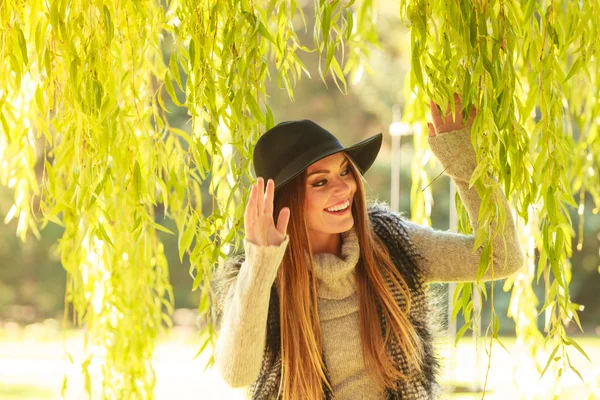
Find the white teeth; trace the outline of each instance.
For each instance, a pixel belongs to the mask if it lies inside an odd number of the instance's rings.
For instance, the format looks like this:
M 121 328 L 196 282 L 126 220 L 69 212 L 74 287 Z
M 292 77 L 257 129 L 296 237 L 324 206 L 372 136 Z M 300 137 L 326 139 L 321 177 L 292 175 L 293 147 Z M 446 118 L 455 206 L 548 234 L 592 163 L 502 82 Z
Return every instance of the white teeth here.
M 345 202 L 338 206 L 336 206 L 329 208 L 325 209 L 328 211 L 339 211 L 344 210 L 349 207 L 350 203 L 349 200 L 346 200 Z

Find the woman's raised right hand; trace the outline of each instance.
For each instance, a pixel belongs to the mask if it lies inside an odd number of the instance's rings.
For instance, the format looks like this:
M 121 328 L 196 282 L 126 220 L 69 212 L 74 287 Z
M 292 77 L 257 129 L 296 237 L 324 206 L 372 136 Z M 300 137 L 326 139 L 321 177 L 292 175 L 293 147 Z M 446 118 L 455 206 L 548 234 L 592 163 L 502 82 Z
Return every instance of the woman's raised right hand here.
M 274 182 L 271 178 L 267 181 L 266 193 L 264 186 L 264 179 L 260 176 L 252 186 L 250 196 L 246 207 L 244 221 L 246 240 L 256 245 L 263 246 L 273 245 L 278 246 L 284 241 L 290 216 L 290 209 L 287 207 L 282 208 L 279 214 L 276 227 L 273 218 Z

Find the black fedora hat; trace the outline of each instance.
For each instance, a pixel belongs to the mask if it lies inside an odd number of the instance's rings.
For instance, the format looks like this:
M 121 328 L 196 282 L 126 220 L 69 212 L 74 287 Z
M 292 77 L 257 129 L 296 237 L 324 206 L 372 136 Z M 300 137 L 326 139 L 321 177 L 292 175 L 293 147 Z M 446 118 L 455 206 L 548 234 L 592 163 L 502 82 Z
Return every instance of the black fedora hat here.
M 314 122 L 306 119 L 305 120 L 281 122 L 263 134 L 256 143 L 253 156 L 254 169 L 257 177 L 263 177 L 266 182 L 269 178 L 274 180 L 276 190 L 303 172 L 308 166 L 321 159 L 333 154 L 344 151 L 353 160 L 363 175 L 370 168 L 377 156 L 382 144 L 382 132 L 345 149 L 337 138 L 325 129 Z

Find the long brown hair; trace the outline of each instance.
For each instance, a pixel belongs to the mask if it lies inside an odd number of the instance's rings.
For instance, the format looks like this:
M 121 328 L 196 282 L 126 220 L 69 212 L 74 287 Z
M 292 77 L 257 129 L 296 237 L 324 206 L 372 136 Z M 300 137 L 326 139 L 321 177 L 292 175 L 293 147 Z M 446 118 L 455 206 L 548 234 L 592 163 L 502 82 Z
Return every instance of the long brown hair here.
M 312 254 L 304 212 L 304 202 L 306 190 L 306 171 L 276 191 L 274 202 L 274 215 L 275 221 L 281 209 L 286 206 L 291 210 L 288 232 L 290 240 L 276 278 L 276 285 L 280 301 L 280 323 L 282 366 L 282 391 L 284 400 L 303 398 L 310 399 L 319 399 L 323 397 L 323 384 L 332 391 L 331 384 L 327 380 L 322 354 L 322 332 L 318 314 L 317 285 Z M 390 259 L 387 247 L 372 229 L 367 212 L 367 204 L 362 176 L 350 157 L 350 169 L 357 183 L 352 209 L 360 250 L 360 259 L 356 268 L 356 277 L 359 294 L 360 332 L 363 357 L 367 371 L 380 388 L 395 388 L 397 380 L 406 379 L 385 349 L 393 335 L 410 367 L 420 372 L 423 355 L 422 343 L 408 317 L 411 301 L 410 291 L 404 279 Z M 393 290 L 399 290 L 406 300 L 406 308 L 402 309 L 393 299 Z M 385 330 L 383 333 L 378 314 L 383 313 L 385 321 Z M 384 276 L 390 278 L 393 288 L 386 284 Z

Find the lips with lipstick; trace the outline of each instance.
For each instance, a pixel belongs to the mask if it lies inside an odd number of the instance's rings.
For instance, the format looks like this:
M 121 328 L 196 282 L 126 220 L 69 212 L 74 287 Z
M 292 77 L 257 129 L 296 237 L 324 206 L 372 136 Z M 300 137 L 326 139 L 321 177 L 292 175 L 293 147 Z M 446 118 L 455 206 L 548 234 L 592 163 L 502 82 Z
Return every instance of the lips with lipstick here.
M 327 213 L 335 215 L 342 215 L 350 212 L 351 207 L 350 206 L 351 204 L 349 199 L 345 200 L 330 207 L 323 210 L 327 212 Z

